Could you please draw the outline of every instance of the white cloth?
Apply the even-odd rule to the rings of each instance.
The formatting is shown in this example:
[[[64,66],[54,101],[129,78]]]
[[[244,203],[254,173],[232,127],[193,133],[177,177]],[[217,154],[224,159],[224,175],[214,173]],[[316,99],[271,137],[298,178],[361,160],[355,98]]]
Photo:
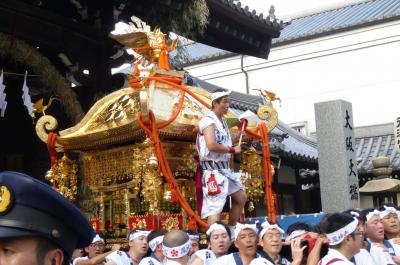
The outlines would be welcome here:
[[[222,230],[226,232],[227,232],[225,227],[223,225],[216,223],[214,223],[207,229],[206,234],[208,236],[210,236],[213,231],[218,230]]]
[[[326,234],[326,236],[329,240],[329,245],[334,246],[334,245],[338,245],[344,240],[347,235],[349,235],[355,231],[357,227],[358,223],[358,219],[357,219],[353,217],[355,219],[350,223],[345,226],[345,227],[338,229],[338,230],[331,233]]]
[[[171,260],[168,259],[165,265],[181,265],[181,264],[175,261]]]
[[[267,220],[265,221],[261,224],[262,230],[260,231],[259,236],[261,238],[263,238],[264,235],[267,231],[271,229],[275,229],[281,233],[282,234],[284,234],[284,230],[282,229],[276,224],[271,225]]]
[[[104,239],[102,238],[97,234],[96,234],[92,241],[92,243],[100,242],[105,243]]]
[[[372,259],[376,265],[380,265],[395,264],[391,257],[389,253],[385,251],[380,247],[373,245],[373,243],[369,243],[371,244],[369,251],[370,255],[372,258]]]
[[[232,172],[230,168],[218,169],[215,166],[215,170],[207,170],[203,169],[202,181],[203,199],[203,203],[201,213],[201,218],[207,218],[208,216],[221,213],[226,201],[226,197],[231,194],[243,189],[243,187],[240,181],[240,174]],[[209,151],[206,145],[205,138],[203,134],[205,128],[211,125],[214,125],[214,130],[216,143],[228,147],[232,147],[232,142],[228,127],[224,119],[221,121],[212,111],[207,115],[202,118],[199,123],[199,133],[196,141],[196,145],[200,161],[204,161],[223,162],[229,165],[231,154],[229,153],[217,153]],[[209,189],[214,188],[207,185],[212,175],[213,175],[221,191],[220,193],[213,195],[208,195]]]
[[[164,264],[160,262],[156,259],[152,257],[145,257],[147,258],[144,258],[140,261],[139,265],[162,265]]]
[[[256,236],[258,231],[256,224],[248,224],[236,223],[235,229],[234,231],[234,235],[232,237],[233,240],[237,240],[236,239],[241,231],[245,229],[249,229],[253,231]]]
[[[211,94],[211,100],[213,101],[217,99],[225,96],[229,96],[230,95],[232,91],[228,90],[227,91],[215,92]]]
[[[233,254],[230,254],[222,256],[215,260],[214,265],[237,265],[233,256]]]
[[[395,256],[400,256],[400,245],[393,242],[393,239],[389,239],[391,240],[388,240],[392,246],[394,250],[395,254]]]
[[[345,264],[351,265],[355,265],[350,261],[338,251],[334,249],[330,248],[329,247],[328,254],[322,258],[318,264],[319,265],[325,265],[330,261],[334,259],[340,259],[340,261],[337,261],[332,264],[333,265],[347,265]]]
[[[185,243],[181,245],[174,247],[168,247],[163,244],[165,243],[162,244],[163,252],[164,257],[173,259],[180,258],[186,256],[190,252],[191,248],[191,241],[189,238],[188,241]]]
[[[234,173],[229,169],[211,170],[203,170],[202,185],[203,197],[203,201],[201,213],[201,218],[206,218],[211,215],[221,213],[225,204],[227,196],[236,192],[243,189],[240,179],[240,173]],[[216,181],[221,190],[221,192],[215,195],[209,195],[208,192],[210,187],[207,184],[211,176],[212,172]]]
[[[112,260],[116,265],[131,265],[132,263],[132,261],[127,253],[123,251],[119,251],[119,250],[111,253],[107,256],[106,257],[106,261]]]
[[[249,265],[275,265],[275,264],[266,259],[262,257],[258,257],[251,261]],[[291,263],[286,259],[285,258],[281,258],[278,264],[285,265],[290,265]]]
[[[232,252],[231,254],[225,255],[218,258],[213,264],[216,265],[240,265],[235,262],[234,255]],[[254,259],[258,258],[258,253],[257,255],[256,253],[257,257]]]
[[[252,260],[249,265],[275,265],[275,264],[266,259],[262,257],[258,257],[258,258]]]
[[[89,259],[88,256],[84,256],[86,257],[78,257],[73,260],[72,265],[76,265],[78,261],[87,260]]]
[[[358,253],[354,256],[355,264],[358,265],[377,265],[379,264],[375,264],[369,252],[365,249],[360,249],[360,252]]]
[[[230,134],[229,129],[224,119],[222,121],[217,117],[213,111],[210,111],[210,113],[202,118],[199,123],[199,133],[197,139],[197,147],[200,161],[229,161],[231,157],[231,153],[217,153],[209,151],[206,145],[205,138],[203,134],[204,133],[204,129],[211,125],[215,126],[214,127],[215,139],[217,144],[220,144],[228,147],[232,147],[232,142]]]
[[[193,256],[195,256],[202,260],[204,265],[213,265],[217,258],[213,252],[211,250],[207,249],[203,249],[194,253]]]

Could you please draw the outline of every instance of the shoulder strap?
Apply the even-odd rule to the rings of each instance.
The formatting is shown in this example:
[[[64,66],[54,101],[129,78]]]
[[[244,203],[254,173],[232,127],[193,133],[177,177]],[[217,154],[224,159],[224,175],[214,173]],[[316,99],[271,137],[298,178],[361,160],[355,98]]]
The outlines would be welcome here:
[[[272,264],[276,264],[275,263],[271,257],[264,251],[260,251],[262,252],[258,253],[260,256],[266,259],[272,263]]]
[[[372,246],[371,242],[367,241],[367,251],[370,252],[371,250],[371,246]]]
[[[385,247],[388,248],[389,252],[389,253],[391,256],[395,256],[395,254],[396,256],[395,251],[392,245],[389,240],[384,240],[383,242]]]
[[[242,261],[238,253],[239,252],[235,252],[234,254],[233,252],[233,255],[236,265],[243,265]]]

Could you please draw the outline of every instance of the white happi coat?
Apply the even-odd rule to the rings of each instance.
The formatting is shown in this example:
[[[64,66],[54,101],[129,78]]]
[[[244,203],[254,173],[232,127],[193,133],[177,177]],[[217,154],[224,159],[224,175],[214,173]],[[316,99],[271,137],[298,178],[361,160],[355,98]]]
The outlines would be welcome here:
[[[231,153],[217,153],[209,151],[207,147],[203,133],[204,129],[211,125],[214,125],[215,140],[217,144],[223,145],[227,147],[232,147],[232,142],[230,134],[229,129],[225,120],[221,120],[217,117],[213,111],[210,111],[210,113],[202,118],[199,123],[199,134],[197,140],[197,147],[200,161],[229,161],[231,157]]]
[[[369,252],[372,258],[372,259],[376,265],[382,265],[395,264],[389,253],[389,252],[386,251],[381,248],[383,247],[376,246],[372,243],[370,242],[371,245],[369,249]]]
[[[329,247],[328,254],[322,258],[318,264],[319,265],[325,265],[329,264],[330,261],[336,259],[341,259],[337,261],[330,264],[335,265],[355,265],[350,261],[343,255],[338,251],[334,249],[330,248]]]
[[[358,265],[377,265],[379,264],[375,264],[369,252],[365,249],[360,249],[360,252],[358,253],[354,256],[355,264]]]
[[[139,265],[163,265],[163,263],[162,263],[156,259],[152,257],[147,257],[143,258],[140,262]]]
[[[202,260],[204,265],[213,265],[217,258],[213,252],[211,250],[207,249],[204,249],[197,251],[192,255],[197,257],[201,260]]]
[[[112,260],[116,265],[135,265],[132,261],[127,253],[123,251],[119,251],[119,250],[111,253],[107,256],[106,257],[106,261]]]

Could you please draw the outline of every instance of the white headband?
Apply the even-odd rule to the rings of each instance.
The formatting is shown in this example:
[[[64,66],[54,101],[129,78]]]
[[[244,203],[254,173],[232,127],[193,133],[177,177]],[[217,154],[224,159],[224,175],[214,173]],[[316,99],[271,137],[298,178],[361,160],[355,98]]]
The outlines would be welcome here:
[[[138,230],[129,234],[129,241],[131,241],[138,237],[143,236],[147,237],[149,233],[149,231],[142,230]]]
[[[195,240],[200,241],[200,235],[196,234],[195,235],[189,234],[189,238],[192,240]]]
[[[180,258],[188,254],[191,249],[191,242],[190,238],[187,242],[182,245],[174,247],[168,247],[163,244],[163,252],[164,256],[170,259],[175,259]]]
[[[389,214],[393,213],[394,214],[395,214],[397,218],[399,218],[398,211],[393,207],[384,206],[385,210],[381,211],[380,213],[380,217],[381,219],[388,215]]]
[[[211,94],[211,100],[213,101],[217,99],[225,96],[229,96],[230,95],[232,91],[228,90],[227,91],[217,92]]]
[[[227,232],[226,228],[222,225],[217,223],[213,223],[208,229],[206,232],[206,235],[209,236],[210,236],[213,231],[218,230],[222,230],[226,232]]]
[[[149,247],[150,248],[152,252],[154,252],[157,246],[162,243],[164,236],[159,236],[153,239],[148,243]]]
[[[366,222],[368,223],[371,218],[375,215],[378,215],[380,218],[380,212],[378,210],[374,209],[373,211],[369,212],[366,216]]]
[[[290,239],[294,239],[307,233],[309,232],[305,230],[295,230],[286,238]]]
[[[92,241],[92,243],[99,242],[105,243],[104,239],[102,238],[97,234],[96,234]]]
[[[359,213],[354,211],[350,211],[350,214],[354,217],[355,217],[359,218],[360,216],[360,214]]]
[[[245,229],[249,229],[252,230],[257,236],[257,229],[256,224],[245,224],[237,223],[234,231],[234,235],[233,240],[236,240],[237,237],[241,231]]]
[[[354,220],[350,223],[348,224],[344,227],[334,232],[327,234],[326,235],[329,240],[329,245],[333,246],[341,243],[347,235],[349,235],[355,231],[357,227],[358,223],[358,219],[354,218]]]
[[[276,229],[277,230],[282,234],[285,232],[276,224],[271,225],[268,221],[266,221],[262,223],[261,226],[263,228],[259,234],[260,238],[262,238],[267,231],[272,229]]]

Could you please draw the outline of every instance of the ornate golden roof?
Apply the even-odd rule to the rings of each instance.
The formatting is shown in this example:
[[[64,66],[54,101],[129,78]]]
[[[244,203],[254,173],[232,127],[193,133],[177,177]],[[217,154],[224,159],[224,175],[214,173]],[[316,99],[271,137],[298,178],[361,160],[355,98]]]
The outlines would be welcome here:
[[[144,138],[144,131],[139,127],[136,114],[141,111],[144,118],[146,118],[150,109],[154,112],[157,122],[167,121],[175,111],[179,102],[180,96],[180,91],[167,85],[161,83],[151,82],[148,88],[140,90],[136,90],[129,87],[118,90],[108,95],[96,102],[80,122],[74,126],[59,132],[59,136],[56,143],[65,150],[73,150],[78,151],[96,149],[112,145],[141,140]],[[182,109],[175,120],[171,124],[164,128],[159,130],[161,137],[176,140],[194,141],[197,134],[199,120],[210,111],[186,92]],[[47,114],[39,120],[36,127],[39,136],[45,143],[47,140],[47,134],[44,125],[48,125],[51,119]],[[193,87],[187,87],[193,92],[211,105],[209,93],[201,89]],[[231,110],[226,117],[230,118],[238,118]]]

